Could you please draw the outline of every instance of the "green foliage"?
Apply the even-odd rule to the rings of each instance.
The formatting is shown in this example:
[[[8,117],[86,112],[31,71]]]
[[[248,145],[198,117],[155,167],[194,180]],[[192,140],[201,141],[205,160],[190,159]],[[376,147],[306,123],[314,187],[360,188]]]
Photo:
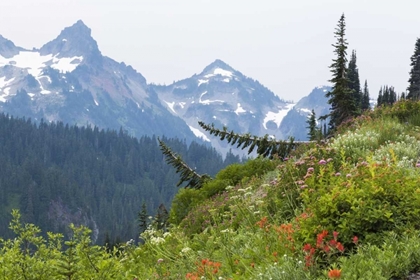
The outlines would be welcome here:
[[[401,100],[397,102],[392,106],[385,106],[377,108],[369,114],[376,119],[378,119],[386,116],[391,117],[397,118],[399,121],[404,123],[409,121],[409,120],[417,115],[420,110],[420,101],[405,100]]]
[[[384,235],[384,241],[380,246],[368,244],[359,246],[356,253],[349,256],[340,258],[339,261],[343,274],[343,279],[353,279],[355,280],[364,279],[368,280],[373,279],[405,279],[406,275],[411,271],[418,271],[420,260],[420,240],[418,232],[412,232],[399,236],[392,231]]]
[[[171,223],[179,224],[194,207],[196,207],[204,201],[209,198],[224,191],[229,186],[235,186],[241,182],[245,182],[254,177],[258,177],[270,170],[276,169],[276,161],[260,158],[255,158],[257,159],[250,160],[243,164],[233,164],[220,171],[213,180],[207,181],[200,190],[195,191],[193,190],[182,189],[175,197],[172,203],[170,218]],[[191,217],[186,220],[195,220]],[[199,216],[205,217],[205,215],[201,214]]]
[[[201,175],[199,174],[186,164],[179,155],[171,151],[171,149],[164,144],[165,143],[158,138],[160,149],[161,148],[162,152],[166,157],[167,163],[171,165],[176,169],[176,173],[180,173],[181,177],[179,182],[177,184],[178,187],[185,182],[187,182],[186,188],[195,188],[200,189],[205,181],[211,179],[207,174]]]
[[[335,230],[339,231],[344,244],[350,245],[353,236],[357,236],[373,244],[381,241],[380,233],[404,227],[402,226],[420,228],[420,223],[416,217],[420,212],[420,193],[418,189],[420,182],[418,171],[414,174],[403,169],[397,169],[385,164],[361,162],[355,167],[343,166],[339,174],[331,169],[332,164],[322,166],[319,170],[309,174],[304,183],[308,186],[302,193],[303,203],[308,212],[309,217],[300,223],[301,229],[300,234],[305,240],[313,238],[313,233],[323,229]]]
[[[123,279],[119,275],[120,265],[113,254],[108,254],[104,248],[92,245],[90,238],[91,231],[84,227],[78,227],[70,226],[74,236],[68,241],[63,242],[63,234],[47,233],[48,238],[44,239],[40,234],[40,229],[32,224],[21,224],[21,215],[16,209],[12,213],[13,218],[9,226],[17,236],[13,239],[9,240],[1,240],[0,261],[0,279]]]
[[[172,205],[169,216],[169,222],[172,224],[179,224],[190,211],[192,210],[193,206],[197,204],[204,199],[202,192],[196,189],[189,189],[181,188],[172,201]]]
[[[226,140],[230,144],[243,149],[248,148],[248,154],[252,153],[256,149],[257,155],[264,157],[278,157],[283,159],[287,157],[299,143],[295,143],[293,137],[288,141],[277,141],[271,138],[267,135],[261,137],[257,136],[253,136],[249,134],[241,135],[237,134],[232,131],[228,132],[226,126],[221,130],[214,127],[214,125],[208,125],[200,121],[199,124],[202,128],[210,133],[210,134],[220,138],[221,141]]]

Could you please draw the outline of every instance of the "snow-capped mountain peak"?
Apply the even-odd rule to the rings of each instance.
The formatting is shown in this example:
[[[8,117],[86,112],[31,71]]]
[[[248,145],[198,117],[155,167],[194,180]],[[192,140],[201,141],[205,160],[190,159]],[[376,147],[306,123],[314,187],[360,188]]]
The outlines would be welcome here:
[[[108,129],[118,129],[122,127],[133,136],[153,135],[173,137],[177,136],[189,140],[195,139],[194,135],[183,120],[172,115],[162,104],[154,91],[149,88],[144,77],[131,67],[102,55],[95,40],[91,37],[91,30],[80,20],[71,26],[63,29],[55,39],[45,44],[39,49],[27,50],[17,47],[10,41],[0,36],[0,111],[19,117],[23,116],[37,120],[52,121],[83,125],[89,124]]]
[[[168,86],[153,86],[155,90],[171,112],[185,120],[195,135],[202,138],[207,133],[198,126],[199,119],[205,123],[213,123],[220,128],[225,126],[239,133],[250,133],[256,135],[263,135],[268,134],[280,139],[284,138],[279,129],[282,119],[294,105],[284,101],[258,82],[247,77],[221,60],[216,60],[205,68],[200,74],[191,77],[174,83]]]

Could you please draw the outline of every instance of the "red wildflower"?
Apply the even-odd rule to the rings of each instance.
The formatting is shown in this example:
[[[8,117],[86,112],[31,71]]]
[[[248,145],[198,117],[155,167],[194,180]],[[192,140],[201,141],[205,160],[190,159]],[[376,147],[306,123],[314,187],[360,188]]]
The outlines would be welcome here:
[[[337,242],[336,248],[341,252],[345,251],[344,250],[344,246],[339,242]]]
[[[333,231],[333,234],[334,240],[337,240],[337,237],[339,233],[335,231]]]
[[[337,243],[337,241],[335,240],[331,240],[330,239],[329,244],[331,247],[335,247]]]
[[[353,243],[357,245],[358,243],[358,238],[359,237],[355,236],[353,238]]]
[[[261,220],[256,223],[261,229],[264,228],[267,222],[267,218],[266,216],[261,219]]]
[[[310,251],[312,247],[311,244],[308,243],[304,245],[303,250],[307,252],[309,252]]]
[[[328,272],[328,277],[331,279],[339,279],[341,276],[341,270],[337,269],[333,269]]]
[[[323,230],[322,232],[317,235],[317,246],[318,248],[321,247],[322,243],[323,243],[324,239],[328,234],[328,231],[327,230]]]

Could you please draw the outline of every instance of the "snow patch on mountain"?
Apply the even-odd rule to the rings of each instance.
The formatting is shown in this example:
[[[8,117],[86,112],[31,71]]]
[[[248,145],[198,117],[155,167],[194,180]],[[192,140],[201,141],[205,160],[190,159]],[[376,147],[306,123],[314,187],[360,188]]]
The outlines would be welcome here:
[[[208,100],[202,100],[202,98],[206,93],[207,95],[207,91],[203,92],[200,96],[199,101],[199,103],[206,105],[210,105],[209,104],[218,102],[222,103],[225,101],[221,100],[212,100],[206,99]]]
[[[237,104],[237,109],[234,111],[236,115],[239,115],[239,113],[244,113],[247,111],[243,109],[240,103]]]
[[[16,78],[14,77],[10,78],[12,79],[6,80],[6,77],[0,77],[0,89],[4,89],[2,88],[9,86],[11,82],[14,82],[12,81]]]
[[[230,71],[225,70],[220,68],[217,68],[212,72],[216,75],[220,75],[228,77],[232,77],[233,73]]]
[[[49,66],[61,72],[71,72],[83,61],[83,56],[77,56],[69,58],[65,57],[61,58],[57,58],[58,54],[54,56],[50,54],[43,56],[38,52],[30,51],[20,51],[19,53],[11,58],[5,58],[0,55],[0,66],[11,65],[21,68],[26,69],[28,73],[35,77],[39,77],[46,66]]]
[[[199,79],[198,82],[198,86],[199,86],[202,84],[210,82],[207,80],[203,80]]]
[[[309,109],[305,108],[299,108],[301,109],[297,109],[301,112],[307,113],[311,114],[313,112]]]
[[[278,128],[280,124],[283,119],[287,114],[287,113],[296,105],[292,103],[287,105],[286,104],[286,108],[278,111],[279,112],[273,112],[271,111],[267,112],[267,113],[264,119],[263,124],[264,128],[267,129],[267,128],[266,124],[270,121],[272,121],[277,124],[277,126]]]
[[[175,102],[170,102],[164,101],[168,106],[171,110],[172,112],[176,114],[176,112],[174,108]]]
[[[58,53],[53,59],[53,63],[51,67],[63,73],[67,72],[71,72],[76,69],[77,66],[82,62],[83,58],[83,56],[76,56],[69,58],[65,57],[61,58],[57,58]]]
[[[221,68],[215,68],[213,71],[213,73],[211,73],[204,75],[205,78],[209,78],[214,76],[219,75],[230,78],[234,75],[233,74],[231,71],[225,70]]]
[[[198,129],[195,128],[191,126],[189,126],[190,130],[193,132],[196,137],[201,138],[205,141],[210,142],[210,139],[202,132]]]

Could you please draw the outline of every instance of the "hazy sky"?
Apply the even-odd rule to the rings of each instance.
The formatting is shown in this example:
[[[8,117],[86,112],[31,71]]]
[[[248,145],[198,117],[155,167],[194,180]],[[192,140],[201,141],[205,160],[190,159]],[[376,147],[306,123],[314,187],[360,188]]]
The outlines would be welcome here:
[[[380,0],[303,0],[299,1],[263,0],[115,0],[1,0],[0,5],[0,34],[22,47],[30,49],[41,46],[56,37],[64,27],[70,26],[80,19],[91,28],[93,37],[97,41],[102,54],[132,66],[146,78],[149,83],[168,84],[200,72],[215,59],[221,59],[247,76],[257,80],[284,99],[296,101],[310,92],[315,86],[328,84],[331,75],[328,68],[334,56],[331,44],[335,42],[333,33],[341,14],[345,12],[349,47],[348,53],[356,48],[361,82],[368,80],[371,96],[376,96],[380,86],[387,84],[394,86],[398,93],[406,90],[410,67],[410,57],[413,53],[416,38],[420,36],[420,2],[416,0]]]

